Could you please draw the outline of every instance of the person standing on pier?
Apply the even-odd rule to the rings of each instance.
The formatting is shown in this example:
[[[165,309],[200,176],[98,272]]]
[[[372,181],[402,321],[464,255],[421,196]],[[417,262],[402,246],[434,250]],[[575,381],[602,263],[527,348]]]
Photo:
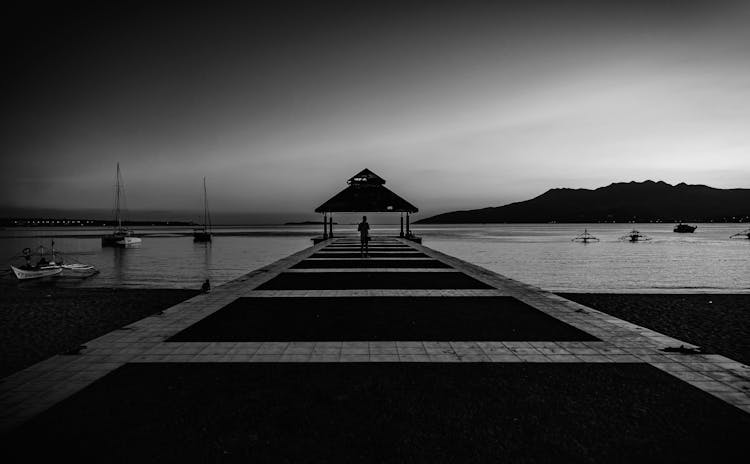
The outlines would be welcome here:
[[[368,251],[369,231],[370,227],[367,221],[366,216],[363,216],[363,220],[358,226],[358,230],[360,234],[360,252],[361,256],[366,257],[368,256]]]

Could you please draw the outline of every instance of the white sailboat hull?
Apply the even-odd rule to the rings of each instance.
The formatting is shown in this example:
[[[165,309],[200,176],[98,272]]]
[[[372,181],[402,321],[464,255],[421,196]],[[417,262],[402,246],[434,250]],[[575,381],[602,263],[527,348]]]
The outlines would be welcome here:
[[[20,280],[26,280],[46,277],[58,275],[64,271],[62,267],[56,265],[50,266],[44,266],[37,269],[22,269],[11,265],[11,268],[16,277]]]
[[[141,238],[136,237],[126,236],[116,242],[118,245],[126,247],[135,246],[141,244],[142,240]]]
[[[109,246],[130,247],[137,246],[141,244],[142,240],[141,238],[123,234],[112,234],[114,235],[102,236],[102,246]]]

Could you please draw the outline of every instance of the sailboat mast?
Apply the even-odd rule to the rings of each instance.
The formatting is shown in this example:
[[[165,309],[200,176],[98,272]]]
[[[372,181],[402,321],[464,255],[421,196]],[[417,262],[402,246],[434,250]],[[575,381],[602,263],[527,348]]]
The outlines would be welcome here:
[[[207,194],[206,183],[206,179],[204,175],[203,179],[204,193],[204,231],[210,231],[211,227],[211,222],[210,215],[208,211]]]
[[[116,184],[116,190],[115,213],[118,229],[122,228],[121,220],[120,203],[120,193],[121,187],[120,182],[121,178],[119,162],[117,163]]]

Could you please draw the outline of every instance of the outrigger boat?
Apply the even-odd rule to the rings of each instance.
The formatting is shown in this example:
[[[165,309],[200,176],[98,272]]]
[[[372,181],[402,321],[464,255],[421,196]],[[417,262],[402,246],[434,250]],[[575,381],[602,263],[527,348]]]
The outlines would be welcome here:
[[[694,233],[697,228],[697,226],[693,226],[686,224],[680,223],[674,227],[673,231],[677,233]]]
[[[25,280],[64,275],[69,275],[77,277],[87,277],[100,272],[94,266],[79,263],[63,264],[62,260],[56,260],[53,240],[51,251],[51,260],[45,259],[45,248],[40,245],[38,253],[40,257],[36,264],[31,265],[31,252],[30,248],[25,248],[22,253],[26,261],[25,265],[18,267],[11,265],[11,269],[16,277],[20,280]]]
[[[730,239],[741,239],[745,238],[750,240],[750,229],[747,229],[743,231],[732,235],[731,237],[730,235]]]
[[[124,195],[124,187],[120,171],[119,163],[117,163],[116,186],[115,215],[116,227],[112,234],[100,237],[102,246],[111,246],[130,247],[138,245],[142,242],[141,238],[132,236],[132,231],[123,227],[121,214],[120,201],[121,191]]]
[[[582,243],[596,242],[601,241],[596,237],[587,232],[586,228],[583,233],[573,238],[571,241]]]
[[[54,252],[53,255],[53,261],[48,261],[43,255],[43,246],[42,251],[41,256],[37,263],[33,265],[31,263],[31,252],[30,248],[25,248],[23,251],[23,255],[26,261],[25,265],[18,267],[11,265],[11,269],[16,277],[20,280],[27,280],[60,275],[63,271],[63,267],[54,262]]]
[[[211,223],[210,216],[208,212],[207,197],[206,186],[206,182],[205,177],[203,177],[204,195],[204,214],[203,229],[194,229],[193,236],[194,242],[211,242],[212,238],[211,229]]]
[[[651,238],[642,234],[638,231],[634,229],[626,235],[620,238],[622,240],[633,242],[646,241],[651,240]]]

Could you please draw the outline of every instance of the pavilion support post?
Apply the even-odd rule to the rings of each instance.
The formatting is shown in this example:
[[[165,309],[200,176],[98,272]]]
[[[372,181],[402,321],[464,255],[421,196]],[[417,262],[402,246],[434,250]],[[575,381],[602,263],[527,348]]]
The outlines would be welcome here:
[[[329,226],[330,232],[329,237],[332,238],[334,237],[333,228],[333,214],[331,214],[329,218]]]
[[[325,213],[323,213],[323,238],[324,240],[328,239],[327,219],[327,214]]]
[[[404,237],[404,221],[403,212],[401,213],[400,222],[400,237]]]
[[[411,236],[410,227],[410,216],[408,211],[406,214],[406,236],[409,237]]]

